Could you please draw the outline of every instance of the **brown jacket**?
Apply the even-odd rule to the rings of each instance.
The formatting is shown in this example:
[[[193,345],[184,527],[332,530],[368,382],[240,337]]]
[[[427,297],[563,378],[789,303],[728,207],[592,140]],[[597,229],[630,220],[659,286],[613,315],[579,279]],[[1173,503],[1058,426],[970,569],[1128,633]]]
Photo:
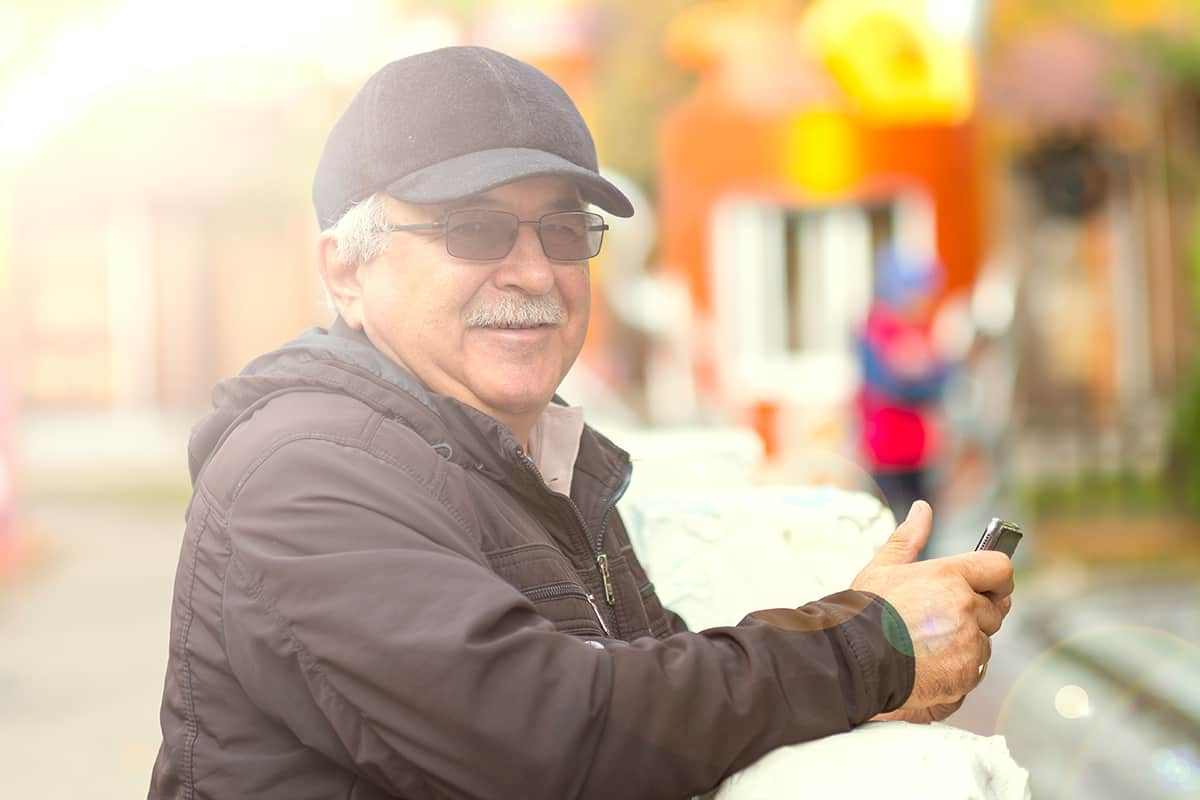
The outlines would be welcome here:
[[[629,456],[589,427],[584,432],[569,499],[550,491],[504,425],[456,401],[430,392],[339,322],[329,331],[317,329],[251,363],[241,376],[217,385],[214,412],[198,425],[189,448],[194,486],[175,586],[169,656],[161,714],[163,740],[148,795],[153,798],[687,798],[779,746],[844,731],[906,700],[915,672],[904,624],[881,599],[849,590],[803,607],[752,615],[737,626],[689,634],[680,619],[662,608],[634,553],[614,506],[630,480]]]

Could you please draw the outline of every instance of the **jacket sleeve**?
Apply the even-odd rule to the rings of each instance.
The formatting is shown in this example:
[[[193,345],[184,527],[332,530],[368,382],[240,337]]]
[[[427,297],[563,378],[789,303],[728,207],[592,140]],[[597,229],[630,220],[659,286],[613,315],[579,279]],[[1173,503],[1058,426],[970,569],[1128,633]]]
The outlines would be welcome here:
[[[759,612],[733,627],[628,642],[592,642],[557,632],[523,595],[488,568],[471,521],[446,497],[444,467],[426,475],[362,449],[324,440],[300,439],[269,455],[246,479],[229,512],[230,556],[221,619],[231,668],[257,707],[292,731],[299,741],[390,792],[408,798],[680,798],[699,793],[776,747],[841,732],[903,702],[911,689],[914,669],[903,624],[878,597],[847,591],[801,608]]]

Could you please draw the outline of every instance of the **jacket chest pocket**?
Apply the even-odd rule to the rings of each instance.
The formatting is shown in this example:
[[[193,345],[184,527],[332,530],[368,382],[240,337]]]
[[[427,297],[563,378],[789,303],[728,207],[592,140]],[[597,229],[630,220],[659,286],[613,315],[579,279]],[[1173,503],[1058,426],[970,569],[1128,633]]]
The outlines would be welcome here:
[[[619,560],[623,565],[622,571],[626,577],[627,590],[629,598],[636,598],[636,610],[631,609],[629,620],[623,624],[628,625],[631,631],[630,638],[647,635],[662,639],[671,634],[669,619],[652,583],[639,562],[630,544],[626,544],[620,548]]]
[[[670,623],[653,584],[648,581],[638,590],[646,612],[651,636],[661,639],[671,635]]]
[[[594,602],[567,557],[551,545],[539,543],[530,543],[493,551],[486,554],[491,568],[532,602],[539,614],[554,624],[556,630],[573,635],[589,637],[603,637],[607,634],[602,628]]]

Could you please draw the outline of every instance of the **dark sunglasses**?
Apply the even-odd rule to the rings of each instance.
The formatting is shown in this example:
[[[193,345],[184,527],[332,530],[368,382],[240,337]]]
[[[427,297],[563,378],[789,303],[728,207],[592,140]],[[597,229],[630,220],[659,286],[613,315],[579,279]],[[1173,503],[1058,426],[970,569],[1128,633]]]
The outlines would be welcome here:
[[[516,243],[520,224],[536,225],[539,240],[546,258],[557,261],[580,261],[594,258],[600,251],[604,231],[609,227],[599,214],[580,211],[555,212],[544,215],[536,220],[522,220],[515,214],[501,210],[465,209],[449,213],[444,222],[385,226],[384,232],[427,230],[444,230],[445,243],[448,254],[458,259],[487,261],[504,259]]]

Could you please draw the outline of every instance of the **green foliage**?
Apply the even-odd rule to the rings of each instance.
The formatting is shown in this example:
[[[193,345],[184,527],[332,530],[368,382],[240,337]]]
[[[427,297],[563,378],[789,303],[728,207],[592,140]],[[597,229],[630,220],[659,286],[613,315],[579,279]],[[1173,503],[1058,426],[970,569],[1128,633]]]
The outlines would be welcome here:
[[[1154,475],[1140,475],[1132,473],[1096,473],[1092,472],[1054,481],[1043,481],[1023,487],[1020,493],[1025,506],[1038,517],[1073,517],[1154,516],[1181,510],[1179,504],[1161,477]]]
[[[1191,282],[1193,313],[1192,319],[1195,320],[1200,314],[1200,212],[1199,210],[1193,223],[1188,258],[1188,277]]]
[[[1168,475],[1175,493],[1190,511],[1200,513],[1200,355],[1195,360],[1190,374],[1182,384],[1173,404],[1171,425],[1168,434]],[[1189,276],[1192,287],[1192,320],[1200,316],[1200,213],[1193,226],[1192,240],[1189,255]]]
[[[1170,79],[1182,86],[1200,90],[1200,34],[1193,32],[1164,32],[1158,31],[1149,33],[1146,38],[1147,49],[1159,69]]]
[[[1190,512],[1200,513],[1200,364],[1193,370],[1175,400],[1169,438],[1168,475],[1173,492]]]
[[[1172,496],[1190,513],[1200,513],[1200,352],[1198,352],[1189,373],[1180,384],[1173,402],[1167,445],[1168,459],[1166,479]],[[1175,103],[1200,103],[1200,31],[1184,28],[1175,30],[1151,32],[1144,37],[1145,51],[1155,67],[1176,92]],[[1190,284],[1191,320],[1200,319],[1200,212],[1193,219],[1190,247],[1187,256],[1187,277]],[[1200,170],[1200,162],[1192,149],[1188,148],[1174,154],[1168,180],[1188,194]]]

